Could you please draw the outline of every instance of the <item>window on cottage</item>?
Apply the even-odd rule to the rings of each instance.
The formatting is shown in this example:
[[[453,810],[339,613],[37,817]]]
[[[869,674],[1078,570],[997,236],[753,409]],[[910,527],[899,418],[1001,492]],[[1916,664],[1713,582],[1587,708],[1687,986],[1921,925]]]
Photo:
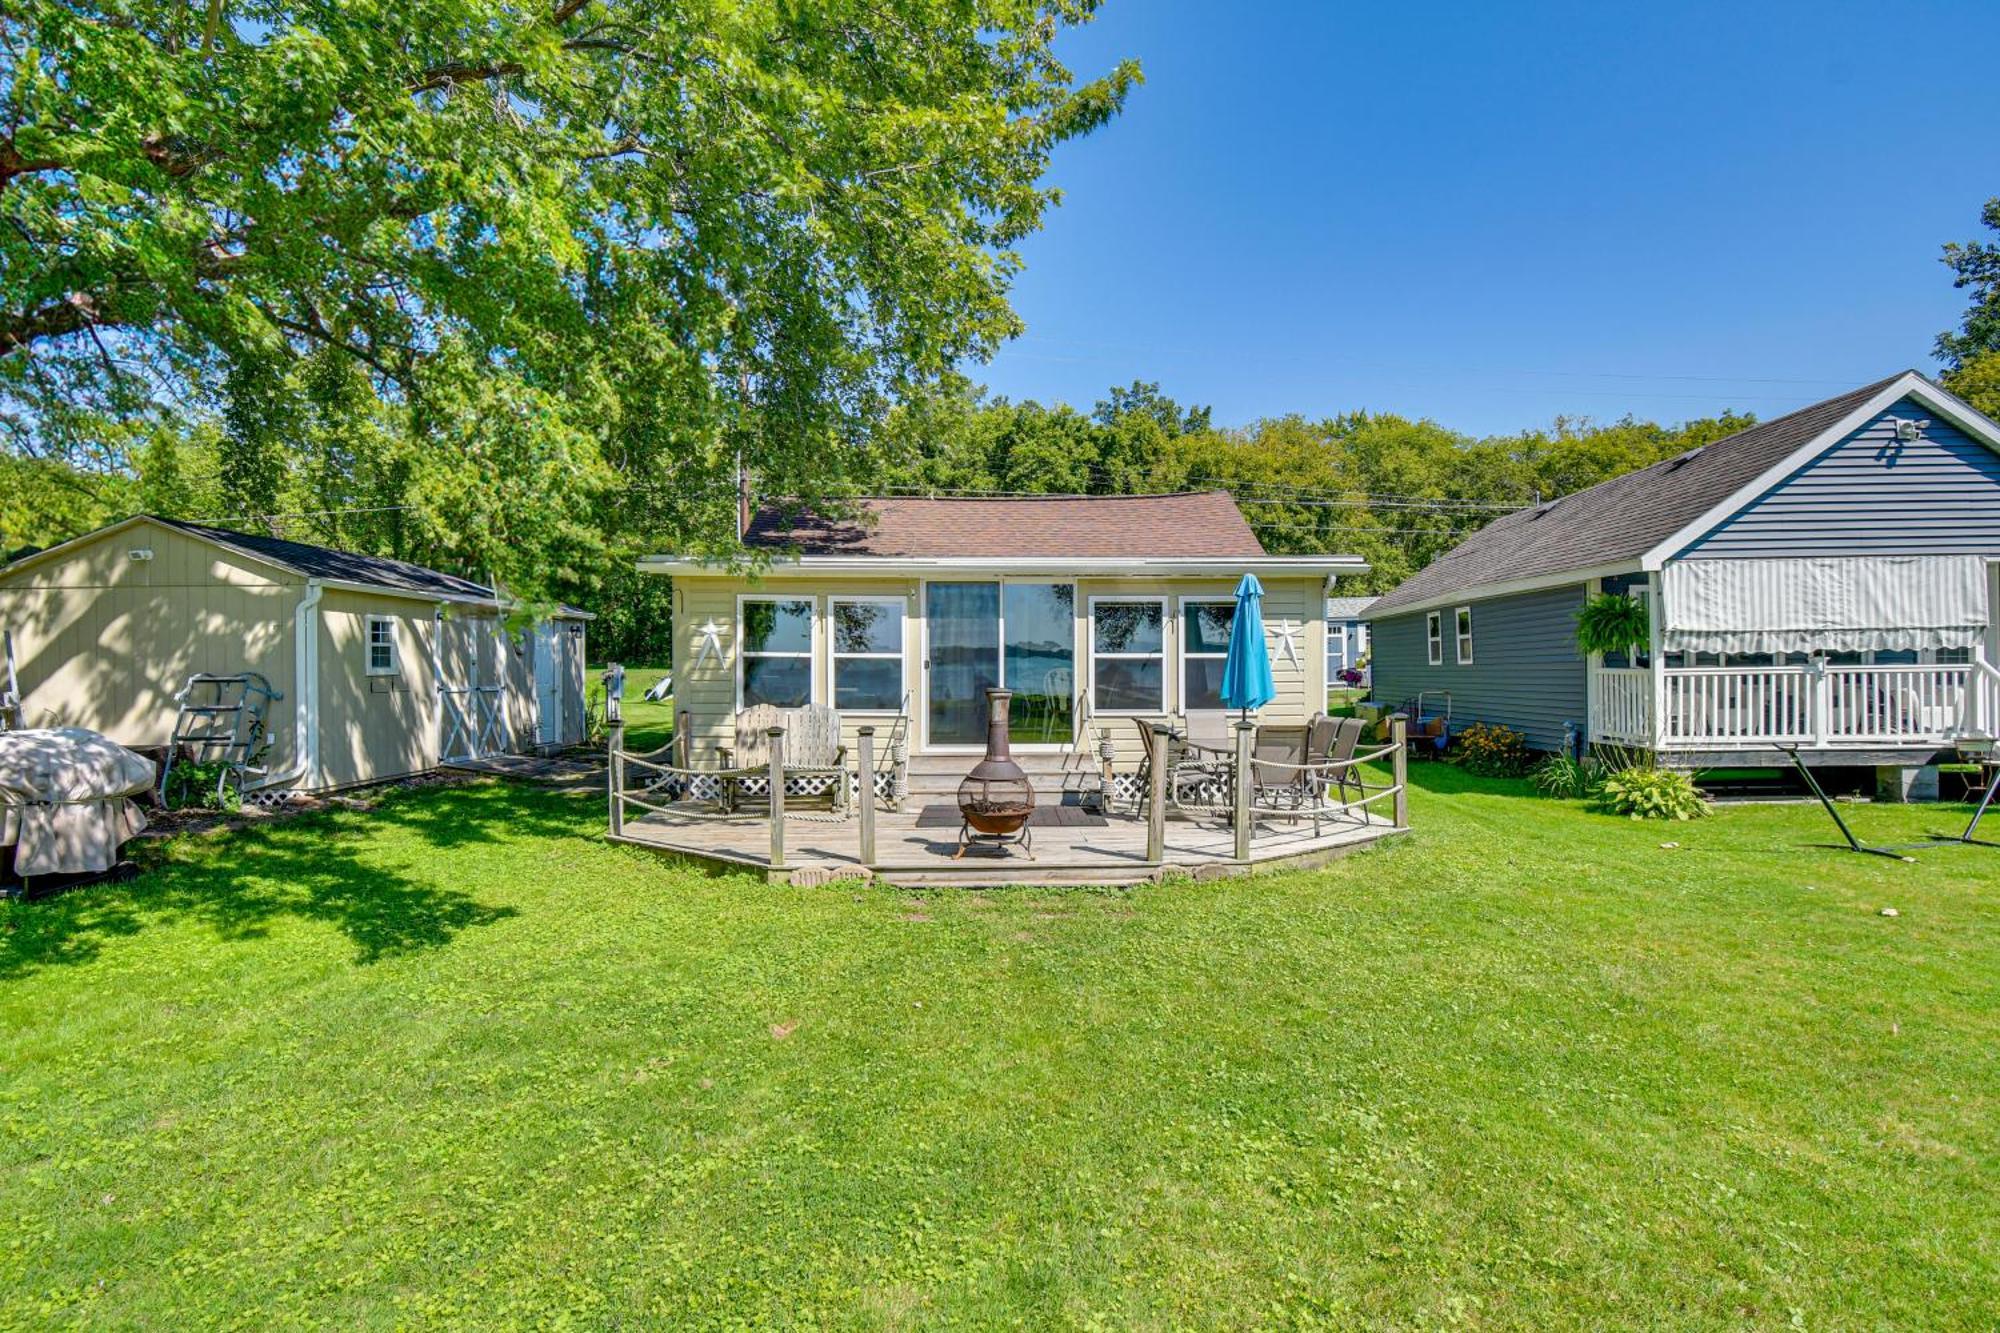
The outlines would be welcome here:
[[[833,706],[844,711],[895,713],[901,709],[904,693],[904,599],[898,598],[841,598],[830,601]]]
[[[1182,672],[1181,707],[1185,710],[1213,710],[1222,708],[1221,683],[1235,611],[1234,600],[1183,603]]]
[[[1469,606],[1457,608],[1455,612],[1456,648],[1456,660],[1459,665],[1473,664],[1473,638],[1472,613]]]
[[[766,702],[781,707],[799,707],[811,701],[814,601],[806,598],[744,598],[740,604],[739,709]]]
[[[1160,713],[1165,711],[1164,679],[1165,647],[1164,643],[1165,603],[1162,599],[1098,599],[1091,602],[1093,707],[1102,714]]]

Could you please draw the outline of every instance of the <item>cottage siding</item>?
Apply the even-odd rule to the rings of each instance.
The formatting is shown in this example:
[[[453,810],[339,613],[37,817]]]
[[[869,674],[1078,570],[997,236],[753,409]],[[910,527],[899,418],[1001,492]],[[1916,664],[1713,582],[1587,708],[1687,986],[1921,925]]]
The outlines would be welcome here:
[[[1566,723],[1584,724],[1587,704],[1587,664],[1575,647],[1575,615],[1585,596],[1584,584],[1472,602],[1474,663],[1457,664],[1453,607],[1443,607],[1444,659],[1441,665],[1429,666],[1426,612],[1416,612],[1371,619],[1373,699],[1388,706],[1403,706],[1424,691],[1449,691],[1455,727],[1475,721],[1499,723],[1524,733],[1533,748],[1552,751],[1561,745]]]
[[[1954,553],[2000,556],[2000,453],[1907,398],[1823,453],[1677,554],[1686,559]],[[1896,421],[1924,421],[1921,440],[1897,441]]]
[[[278,772],[295,761],[293,623],[304,580],[159,525],[142,523],[84,541],[69,552],[0,579],[0,626],[11,631],[23,701],[23,724],[30,727],[86,726],[129,746],[163,746],[172,732],[177,694],[190,674],[260,671],[285,698],[270,705],[267,722],[274,743],[267,762]],[[152,559],[134,560],[133,550],[151,550]]]
[[[774,576],[755,582],[743,578],[684,576],[676,578],[674,660],[676,709],[686,710],[697,764],[713,763],[717,749],[732,744],[736,703],[738,598],[744,595],[809,598],[815,605],[813,700],[831,702],[830,602],[844,596],[901,597],[905,607],[905,687],[909,695],[909,732],[912,751],[923,749],[923,580],[913,576]],[[1075,671],[1079,692],[1089,686],[1089,601],[1104,597],[1162,597],[1168,601],[1167,714],[1100,719],[1100,733],[1113,738],[1120,767],[1135,766],[1141,754],[1138,726],[1180,711],[1180,609],[1183,596],[1232,600],[1234,579],[1076,579],[1074,630]],[[1325,706],[1323,579],[1264,579],[1266,628],[1281,620],[1296,627],[1297,663],[1278,656],[1276,634],[1270,635],[1277,696],[1258,716],[1264,721],[1301,721]],[[852,753],[859,726],[872,724],[885,736],[893,716],[843,711],[841,732]],[[706,624],[715,625],[720,651],[698,662]]]

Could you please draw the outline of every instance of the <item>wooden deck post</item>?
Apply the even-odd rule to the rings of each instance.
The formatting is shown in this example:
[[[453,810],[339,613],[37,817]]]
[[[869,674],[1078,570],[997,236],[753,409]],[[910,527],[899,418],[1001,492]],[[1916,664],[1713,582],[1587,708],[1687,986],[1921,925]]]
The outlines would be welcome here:
[[[784,791],[785,773],[783,750],[784,727],[772,726],[766,730],[770,745],[769,777],[770,843],[770,869],[782,869],[785,865],[784,810],[785,795]]]
[[[624,743],[625,726],[621,718],[613,718],[608,729],[607,758],[607,787],[609,807],[609,834],[614,837],[621,836],[624,831],[624,815],[623,808],[625,784]]]
[[[1167,785],[1166,758],[1171,730],[1166,724],[1154,723],[1151,727],[1154,737],[1152,751],[1154,758],[1148,769],[1149,779],[1146,856],[1147,863],[1162,864],[1165,858],[1164,832]]]
[[[861,726],[857,732],[860,787],[859,795],[859,857],[862,865],[872,867],[876,858],[876,801],[874,789],[874,752],[875,730],[874,726]]]
[[[1251,813],[1253,777],[1251,770],[1251,757],[1256,725],[1240,720],[1236,725],[1235,734],[1234,808],[1233,813],[1234,835],[1234,859],[1239,862],[1250,861],[1253,822]]]
[[[1393,800],[1393,823],[1396,828],[1408,828],[1408,794],[1407,787],[1409,758],[1406,715],[1397,712],[1390,718],[1390,736],[1394,748],[1392,752],[1392,777],[1395,793]]]

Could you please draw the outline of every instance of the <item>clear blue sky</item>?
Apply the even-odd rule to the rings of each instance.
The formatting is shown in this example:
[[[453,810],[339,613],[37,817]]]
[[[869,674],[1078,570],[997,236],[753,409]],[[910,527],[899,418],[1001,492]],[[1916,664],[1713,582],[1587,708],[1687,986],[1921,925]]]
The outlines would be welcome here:
[[[1284,412],[1399,411],[1478,433],[1515,431],[1563,413],[1679,420],[1737,406],[1768,416],[1912,365],[1932,371],[1931,343],[1965,308],[1937,257],[1943,241],[1977,236],[1980,204],[2000,191],[2000,4],[1682,3],[1312,3],[1307,0],[1108,0],[1097,22],[1067,41],[1078,75],[1095,75],[1128,54],[1142,60],[1147,80],[1110,127],[1059,152],[1052,178],[1067,198],[1028,245],[1015,301],[1029,332],[974,375],[1000,394],[1088,406],[1111,384],[1153,378],[1182,402],[1211,404],[1226,425]]]

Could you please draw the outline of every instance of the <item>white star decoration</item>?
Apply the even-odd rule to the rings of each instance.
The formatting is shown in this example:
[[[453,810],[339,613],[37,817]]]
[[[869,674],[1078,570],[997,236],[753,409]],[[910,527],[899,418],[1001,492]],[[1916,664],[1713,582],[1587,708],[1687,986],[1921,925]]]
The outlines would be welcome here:
[[[700,637],[693,665],[699,668],[712,654],[717,665],[722,665],[724,660],[721,639],[722,627],[711,618],[704,622],[698,631]]]
[[[1267,626],[1278,636],[1278,653],[1294,667],[1301,666],[1298,637],[1303,627],[1288,620],[1278,619]]]

